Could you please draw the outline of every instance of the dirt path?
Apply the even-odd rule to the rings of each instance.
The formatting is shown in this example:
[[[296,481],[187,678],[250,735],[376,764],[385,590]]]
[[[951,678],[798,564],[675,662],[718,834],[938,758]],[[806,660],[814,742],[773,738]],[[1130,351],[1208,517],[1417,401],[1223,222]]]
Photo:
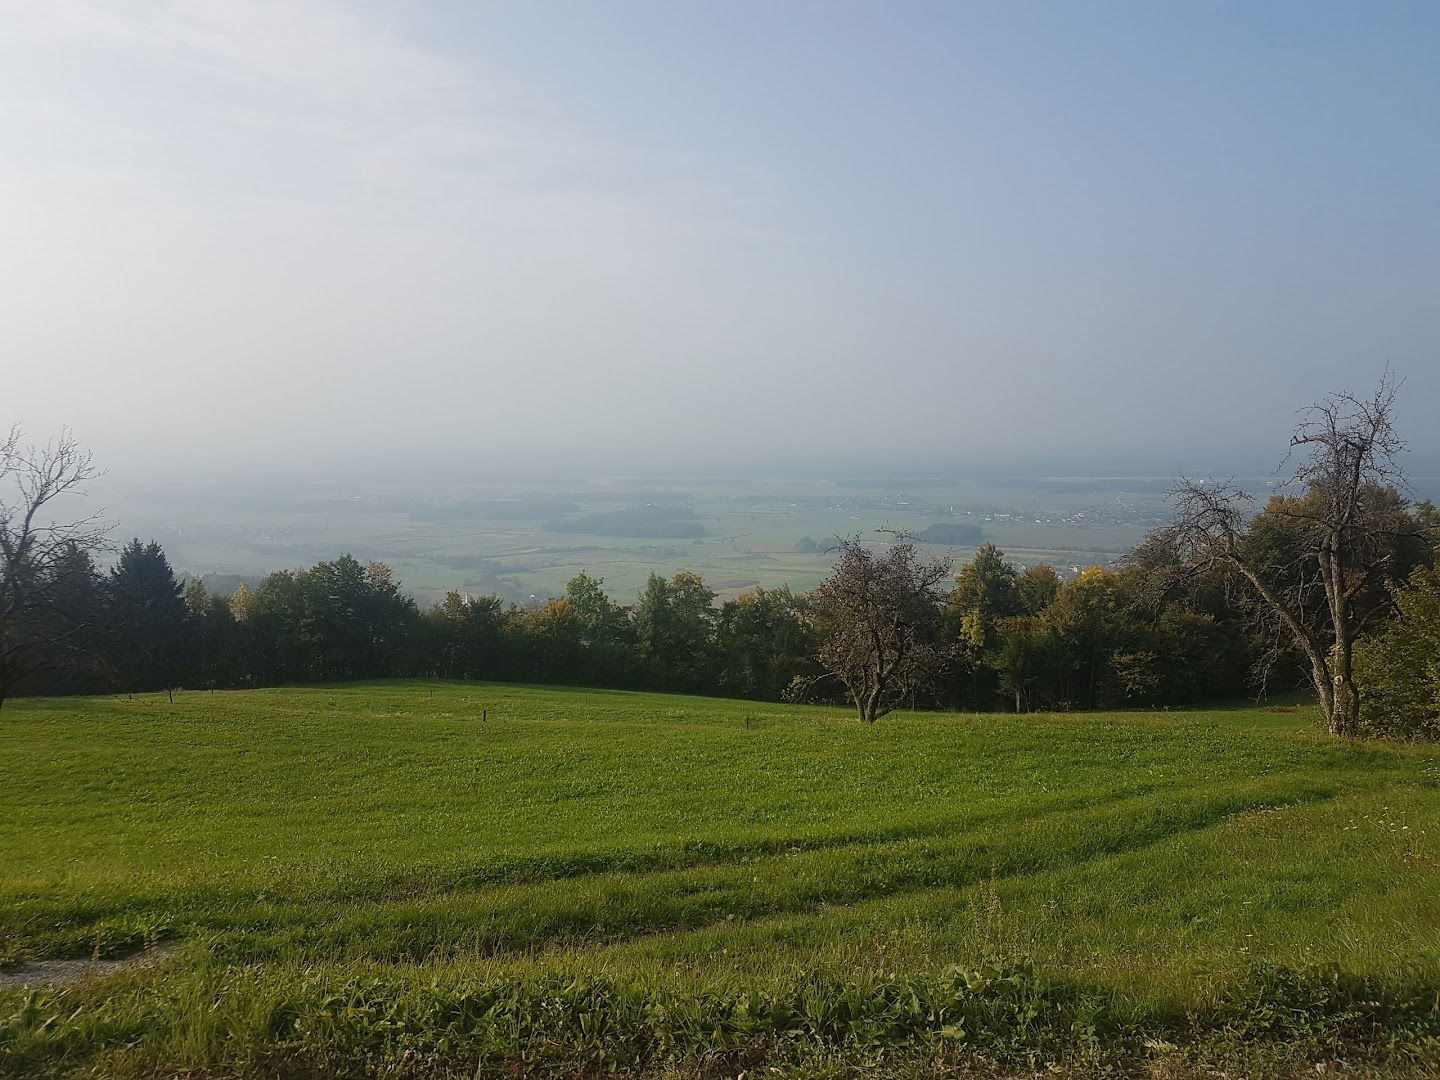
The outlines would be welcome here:
[[[56,959],[36,961],[0,968],[0,990],[43,985],[68,985],[125,971],[158,965],[174,951],[175,944],[165,943],[126,956],[106,959]]]

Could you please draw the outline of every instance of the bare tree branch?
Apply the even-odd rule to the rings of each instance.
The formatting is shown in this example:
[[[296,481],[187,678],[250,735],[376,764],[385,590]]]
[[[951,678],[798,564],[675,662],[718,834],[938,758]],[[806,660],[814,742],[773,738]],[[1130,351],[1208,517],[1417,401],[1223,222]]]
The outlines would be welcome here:
[[[75,637],[79,628],[60,616],[56,599],[78,564],[76,554],[94,552],[105,545],[107,532],[99,513],[73,517],[58,513],[58,504],[68,497],[81,495],[85,484],[101,475],[90,453],[83,449],[68,429],[44,445],[26,444],[19,426],[13,426],[0,446],[0,705],[21,680],[55,658],[61,646]]]
[[[1291,468],[1284,488],[1297,494],[1275,494],[1257,517],[1256,499],[1230,484],[1182,478],[1171,494],[1177,512],[1165,535],[1193,568],[1228,567],[1246,581],[1266,612],[1308,662],[1317,694],[1332,732],[1346,736],[1358,733],[1359,701],[1352,674],[1353,646],[1360,632],[1391,604],[1388,582],[1408,569],[1403,563],[1425,540],[1399,492],[1405,481],[1398,460],[1405,446],[1393,428],[1393,411],[1399,384],[1387,371],[1372,396],[1337,393],[1303,410],[1281,470]],[[1279,655],[1272,647],[1266,660]]]

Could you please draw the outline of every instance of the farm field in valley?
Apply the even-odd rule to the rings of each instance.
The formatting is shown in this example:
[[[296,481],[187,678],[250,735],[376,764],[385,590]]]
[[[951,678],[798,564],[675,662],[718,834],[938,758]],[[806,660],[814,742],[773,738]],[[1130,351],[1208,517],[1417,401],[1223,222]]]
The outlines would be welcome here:
[[[613,600],[629,604],[640,592],[649,573],[699,572],[723,600],[755,586],[810,589],[828,573],[832,558],[823,550],[835,537],[892,528],[919,534],[937,523],[974,527],[977,537],[967,543],[929,545],[934,553],[969,558],[978,544],[993,541],[1018,563],[1050,562],[1061,568],[1109,563],[1134,546],[1166,515],[1164,478],[996,480],[919,479],[743,479],[592,477],[550,481],[387,483],[376,480],[258,480],[241,492],[202,484],[104,491],[107,504],[123,509],[129,530],[160,540],[178,568],[189,573],[259,577],[273,570],[305,566],[350,552],[360,559],[386,561],[423,605],[436,601],[448,590],[496,594],[518,603],[562,594],[566,580],[583,571],[602,578]],[[796,551],[807,536],[822,550]]]
[[[16,1076],[78,1072],[294,1075],[309,1070],[467,1076],[770,1069],[797,1075],[933,1075],[955,1067],[1011,1072],[1171,1069],[1147,1074],[1297,1075],[1338,1056],[1360,1071],[1420,1075],[1440,1065],[1440,750],[1329,740],[1307,706],[1076,715],[896,714],[865,728],[848,711],[663,695],[477,684],[403,682],[297,689],[9,702],[0,720],[0,1071]],[[151,963],[26,990],[26,963],[125,956],[149,945]]]

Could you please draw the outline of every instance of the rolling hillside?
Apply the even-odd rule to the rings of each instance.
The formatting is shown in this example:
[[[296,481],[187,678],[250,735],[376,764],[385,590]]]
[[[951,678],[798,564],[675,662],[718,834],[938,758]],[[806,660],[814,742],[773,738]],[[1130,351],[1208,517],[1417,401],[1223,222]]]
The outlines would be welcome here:
[[[1292,1075],[1338,1057],[1357,1069],[1417,1075],[1440,1064],[1440,750],[1328,740],[1305,707],[1076,715],[897,714],[868,729],[841,711],[671,696],[474,684],[391,683],[308,689],[13,702],[0,720],[0,1011],[0,1071],[293,1075],[315,1068],[408,1075],[512,1075],[774,1069],[801,1075],[934,1075],[956,1067],[1011,1071],[1169,1068],[1175,1077],[1243,1063],[1241,1075]],[[25,990],[36,961],[130,956],[150,945],[147,964],[75,970],[75,980]]]

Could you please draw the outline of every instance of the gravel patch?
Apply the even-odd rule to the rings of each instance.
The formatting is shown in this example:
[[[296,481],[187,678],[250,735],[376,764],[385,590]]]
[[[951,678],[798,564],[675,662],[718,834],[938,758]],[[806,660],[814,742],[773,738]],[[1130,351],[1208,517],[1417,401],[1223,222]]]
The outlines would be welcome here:
[[[176,945],[166,942],[125,956],[112,958],[60,959],[39,960],[0,968],[0,989],[9,989],[50,985],[69,985],[92,979],[100,978],[120,972],[158,965],[174,951]]]

